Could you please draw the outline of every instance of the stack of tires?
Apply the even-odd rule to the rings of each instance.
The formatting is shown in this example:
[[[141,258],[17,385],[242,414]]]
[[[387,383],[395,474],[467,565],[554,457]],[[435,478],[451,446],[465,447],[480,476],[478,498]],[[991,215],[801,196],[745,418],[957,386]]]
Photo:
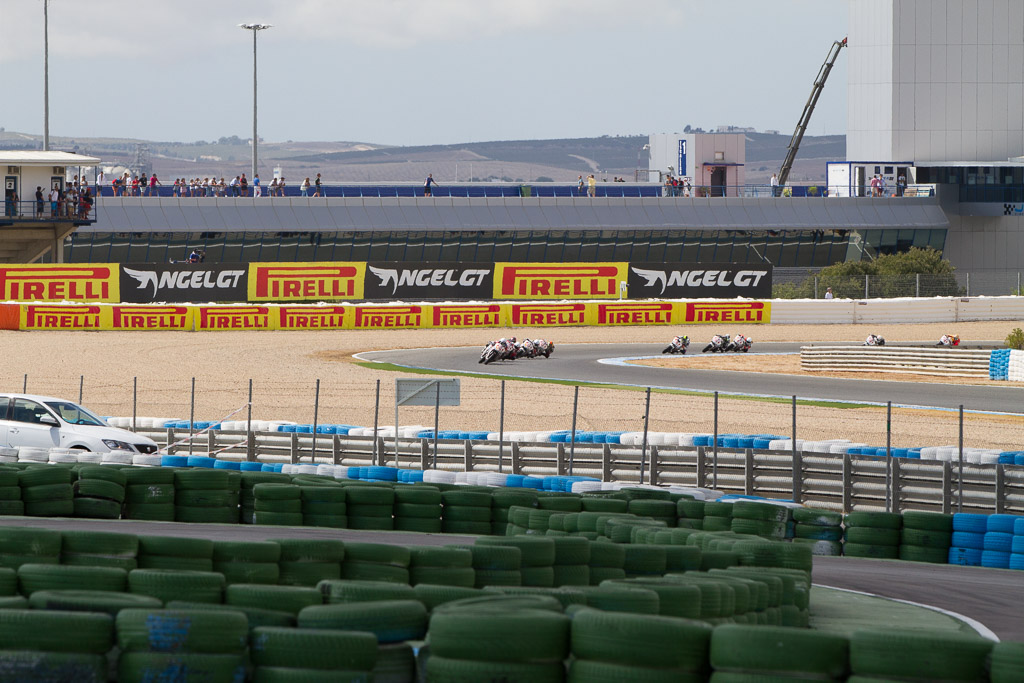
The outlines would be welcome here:
[[[237,524],[239,520],[238,493],[231,490],[232,486],[229,480],[232,474],[240,478],[240,473],[222,469],[203,469],[176,469],[174,476],[175,498],[175,521],[190,523],[226,523]]]
[[[781,540],[787,537],[787,524],[790,520],[790,508],[772,504],[746,500],[739,500],[733,504],[731,530],[735,533],[742,534],[755,535],[774,540]]]
[[[165,603],[172,601],[181,601],[216,605],[222,603],[225,584],[223,575],[214,572],[160,569],[136,569],[128,573],[128,586],[131,593],[145,595],[158,599]]]
[[[144,569],[176,570],[208,572],[213,571],[213,560],[214,542],[208,539],[139,535],[138,540],[138,567]],[[180,600],[187,598],[173,597]]]
[[[476,545],[493,546],[509,546],[518,548],[521,552],[521,570],[522,586],[542,587],[553,588],[554,582],[555,543],[553,538],[536,536],[517,536],[515,537],[482,537],[477,540]]]
[[[1011,555],[1008,568],[1020,570],[1024,570],[1024,517],[1019,517],[1014,521],[1013,534],[1014,536],[1011,545]]]
[[[590,553],[589,568],[590,584],[594,586],[600,585],[604,580],[619,580],[627,578],[624,567],[625,561],[625,546],[606,542],[591,542],[590,547]]]
[[[240,472],[240,521],[244,524],[254,524],[255,500],[254,488],[257,484],[266,483],[290,483],[290,476],[271,472],[253,471]]]
[[[428,615],[425,606],[416,599],[401,599],[317,605],[304,608],[298,613],[297,624],[300,629],[321,629],[369,632],[376,636],[379,645],[385,645],[413,640],[423,640],[427,633]]]
[[[968,566],[980,566],[984,547],[984,537],[987,530],[987,515],[968,513],[955,513],[953,517],[953,530],[948,559],[949,564]]]
[[[923,632],[894,628],[879,628],[856,631],[850,637],[850,658],[851,678],[866,680],[984,681],[988,679],[986,664],[993,645],[992,641],[972,635],[931,631]],[[1019,680],[1020,670],[1016,672]]]
[[[18,681],[59,681],[72,680],[76,682],[101,683],[108,680],[107,654],[114,644],[113,618],[107,614],[41,610],[6,610],[0,610],[0,639],[4,644],[3,671],[5,680]]]
[[[733,507],[734,503],[729,503],[713,501],[705,501],[704,508],[704,515],[702,527],[704,531],[730,531],[732,526]]]
[[[318,540],[294,539],[269,539],[280,546],[279,575],[279,583],[284,585],[315,586],[322,580],[337,580],[341,578],[341,564],[345,557],[345,546],[341,541],[324,539]]]
[[[21,490],[21,499],[24,504],[24,514],[28,516],[51,517],[71,517],[74,513],[73,471],[66,467],[41,465],[28,467],[18,473],[18,479]]]
[[[425,584],[473,588],[476,582],[472,552],[467,549],[452,547],[437,547],[419,546],[410,548],[409,579],[411,585]]]
[[[1014,523],[1018,517],[1005,514],[994,514],[988,516],[983,543],[983,550],[981,558],[981,565],[985,567],[1009,569],[1010,563],[1014,533]]]
[[[346,504],[346,489],[338,485],[319,485],[315,486],[301,486],[302,524],[306,526],[337,528],[346,528],[348,524]]]
[[[570,619],[559,611],[514,607],[516,598],[509,597],[504,601],[495,601],[491,607],[485,600],[464,607],[457,601],[437,608],[432,615],[429,639],[430,655],[426,663],[426,677],[428,681],[533,681],[539,683],[562,681],[565,675],[563,661],[569,654]],[[532,604],[524,599],[523,604]]]
[[[583,609],[573,616],[571,628],[571,646],[573,657],[569,667],[568,681],[575,683],[591,682],[610,683],[617,681],[690,681],[705,680],[708,664],[708,651],[712,630],[710,626],[689,620],[667,617]]]
[[[506,529],[505,535],[510,536],[514,536],[525,535],[529,533],[529,527],[530,513],[534,508],[533,506],[513,505],[508,508],[507,516],[509,520]]]
[[[590,578],[591,542],[584,538],[571,536],[553,538],[555,552],[553,570],[555,587],[568,586],[585,586],[590,585]]]
[[[442,529],[442,494],[436,487],[425,485],[409,485],[395,488],[394,521],[395,530],[426,533],[440,533]]]
[[[474,571],[475,588],[482,588],[490,586],[522,586],[522,553],[519,548],[510,546],[481,545],[466,546],[452,545],[446,547],[469,550],[472,557],[472,567]]]
[[[509,535],[515,535],[509,533],[509,526],[512,522],[510,512],[513,506],[528,508],[535,507],[537,499],[537,492],[532,489],[505,488],[495,490],[491,495],[491,533],[496,536]],[[525,524],[520,533],[526,533]]]
[[[377,660],[377,640],[372,634],[340,630],[272,627],[260,627],[253,630],[251,636],[251,654],[255,680],[282,681],[374,680],[372,672]]]
[[[138,537],[132,534],[94,531],[80,531],[71,530],[62,532],[61,554],[60,561],[62,565],[114,568],[127,571],[138,568],[137,557],[139,547]]]
[[[710,638],[710,662],[715,676],[727,680],[802,680],[837,681],[845,680],[848,670],[849,638],[844,634],[822,632],[776,626],[753,626],[736,624],[716,627]]]
[[[13,468],[4,467],[0,467],[0,516],[20,516],[24,515],[24,504],[21,497],[22,493],[18,478],[18,470]]]
[[[653,518],[653,519],[664,521],[667,527],[676,527],[678,518],[678,503],[670,500],[649,499],[637,498],[628,501],[628,512],[637,516]]]
[[[120,519],[122,510],[122,506],[125,501],[127,480],[125,473],[115,467],[105,466],[85,466],[78,469],[78,479],[73,483],[74,501],[74,515],[77,517],[103,519]]]
[[[259,525],[302,526],[304,519],[300,487],[292,484],[276,483],[259,483],[252,488],[253,502],[253,523]]]
[[[705,501],[701,500],[684,499],[677,501],[676,505],[677,523],[677,527],[703,530],[704,511]]]
[[[348,527],[352,529],[373,530],[394,530],[393,511],[395,496],[393,488],[381,486],[359,485],[346,486]]]
[[[174,483],[174,470],[170,468],[154,467],[133,467],[121,469],[125,477],[125,502],[122,515],[126,519],[152,521],[174,521],[174,504],[175,500]]]
[[[3,550],[0,554],[0,568],[5,568],[17,570],[22,564],[59,564],[62,545],[62,534],[58,531],[43,529],[12,527],[0,527],[0,546]]]
[[[842,546],[841,542],[843,533],[842,524],[843,518],[841,513],[832,511],[808,508],[796,508],[791,511],[794,523],[794,543],[810,545],[812,554],[822,556],[839,556],[842,552]]]
[[[245,656],[249,632],[248,621],[243,613],[224,610],[212,610],[126,609],[119,612],[116,619],[118,645],[121,651],[118,663],[118,680],[124,683],[171,680],[245,680]]]
[[[359,580],[382,581],[408,585],[410,581],[409,565],[411,557],[409,549],[403,546],[368,543],[349,542],[345,544],[345,556],[341,568],[341,578],[348,580]]]
[[[901,560],[946,564],[949,558],[949,551],[952,543],[953,515],[928,512],[908,511],[903,513],[903,524],[899,554]]]
[[[278,584],[280,575],[279,563],[281,556],[281,548],[277,543],[256,541],[213,541],[213,571],[223,574],[228,585],[236,583]]]
[[[443,508],[442,517],[442,532],[447,533],[481,535],[491,535],[491,494],[487,492],[452,490],[442,493]]]
[[[296,616],[300,610],[308,606],[323,604],[324,600],[322,594],[317,588],[309,587],[256,584],[233,584],[226,587],[224,604],[232,606],[250,609],[264,609],[286,613]]]
[[[902,519],[898,513],[855,511],[846,515],[843,552],[845,556],[884,559],[895,559],[899,558],[900,534]]]
[[[664,575],[667,565],[667,556],[665,547],[656,545],[623,544],[625,554],[623,567],[627,578],[641,578]]]

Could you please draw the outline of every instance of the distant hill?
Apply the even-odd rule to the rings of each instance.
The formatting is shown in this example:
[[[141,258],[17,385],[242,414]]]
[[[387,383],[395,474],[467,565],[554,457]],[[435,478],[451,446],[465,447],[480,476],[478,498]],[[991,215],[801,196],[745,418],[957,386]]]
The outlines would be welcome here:
[[[518,182],[550,180],[566,182],[591,172],[609,180],[618,175],[632,181],[641,159],[641,149],[648,140],[647,136],[604,136],[592,138],[498,141],[444,145],[393,147],[360,142],[262,142],[259,149],[262,173],[268,176],[278,167],[291,184],[320,172],[328,182],[381,182],[420,181],[431,172],[441,184],[467,180]],[[250,147],[247,140],[235,136],[191,143],[105,138],[68,138],[51,136],[51,148],[96,155],[108,166],[133,166],[146,161],[161,178],[188,177],[231,177],[249,171]],[[824,180],[825,161],[845,159],[845,136],[805,136],[791,178],[793,182]],[[746,176],[749,183],[766,182],[773,171],[779,170],[790,136],[748,132],[746,142]],[[0,132],[0,149],[41,149],[41,137],[11,132]]]

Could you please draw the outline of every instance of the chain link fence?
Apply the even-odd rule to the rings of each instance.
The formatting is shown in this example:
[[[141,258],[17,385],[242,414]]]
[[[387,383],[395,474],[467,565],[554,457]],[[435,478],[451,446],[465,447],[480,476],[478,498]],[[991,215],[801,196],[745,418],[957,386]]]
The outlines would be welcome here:
[[[945,274],[915,274],[863,275],[843,277],[823,276],[801,269],[776,268],[773,272],[773,297],[781,299],[824,298],[827,289],[831,287],[834,297],[854,299],[908,297],[936,297],[1024,295],[1022,288],[1022,272],[1009,270],[976,272],[962,271]]]

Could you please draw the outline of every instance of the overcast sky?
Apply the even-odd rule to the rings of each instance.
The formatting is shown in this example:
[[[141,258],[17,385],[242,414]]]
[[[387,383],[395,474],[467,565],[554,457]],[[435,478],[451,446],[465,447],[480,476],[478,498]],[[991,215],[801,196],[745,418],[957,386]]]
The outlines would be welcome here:
[[[643,134],[680,131],[687,124],[706,128],[729,124],[792,132],[818,71],[833,41],[846,35],[848,0],[431,0],[49,0],[50,132],[53,136],[117,136],[173,141],[252,136],[252,34],[237,27],[242,22],[264,22],[274,27],[259,34],[259,134],[267,141],[322,140],[418,145],[497,140]],[[8,131],[43,133],[43,0],[0,0],[0,125]],[[846,65],[841,56],[812,121],[810,134],[842,134],[846,128]]]

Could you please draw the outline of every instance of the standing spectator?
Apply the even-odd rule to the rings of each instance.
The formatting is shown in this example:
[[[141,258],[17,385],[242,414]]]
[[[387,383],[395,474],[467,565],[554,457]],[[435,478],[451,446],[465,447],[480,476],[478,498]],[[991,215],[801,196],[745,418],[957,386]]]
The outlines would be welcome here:
[[[179,179],[176,177],[172,186],[172,197],[180,197],[180,186]]]
[[[229,184],[229,191],[232,197],[238,197],[238,192],[239,176],[236,176]]]
[[[306,177],[300,186],[300,197],[308,197],[308,191],[310,187],[310,178]]]
[[[594,175],[590,174],[587,179],[588,191],[588,197],[596,197],[596,179]]]
[[[286,177],[282,176],[279,178],[277,190],[280,197],[284,197],[285,191],[285,178]]]
[[[96,196],[100,196],[102,192],[102,187],[105,182],[105,175],[103,170],[100,168],[97,174],[95,183],[96,191]]]
[[[832,300],[834,297],[833,292],[831,287],[827,287],[824,297],[824,299],[828,300]]]
[[[896,186],[896,194],[900,197],[904,196],[905,191],[907,184],[906,174],[901,174],[897,177]]]
[[[238,187],[240,196],[244,197],[248,197],[248,181],[244,172],[240,175]]]
[[[321,174],[317,172],[314,184],[315,188],[314,197],[322,197],[326,195],[323,192],[322,185]]]
[[[770,180],[771,193],[773,197],[778,197],[778,178],[776,173],[773,173]]]
[[[35,209],[35,214],[37,217],[41,217],[43,213],[44,209],[44,195],[41,186],[37,186],[35,193],[36,206]]]
[[[878,174],[875,174],[870,181],[871,195],[872,197],[876,197],[880,196],[880,185],[879,178]]]
[[[586,184],[584,179],[582,175],[578,175],[578,180],[577,187],[579,196],[583,196],[584,194]]]
[[[884,175],[879,175],[879,196],[882,197],[886,196],[886,183]]]
[[[275,175],[272,179],[269,185],[269,195],[273,197],[276,193],[278,185],[278,179]]]
[[[142,195],[139,177],[136,175],[132,176],[131,187],[131,192],[132,196],[136,196],[141,197]]]
[[[253,176],[253,194],[254,198],[262,196],[262,190],[258,173]]]
[[[49,194],[49,199],[51,207],[51,215],[55,217],[59,215],[59,209],[60,193],[57,185],[54,185]]]
[[[93,202],[90,188],[87,186],[83,188],[80,194],[80,217],[84,219],[88,218],[91,211]]]
[[[157,196],[157,186],[161,184],[156,175],[153,171],[149,180],[149,184],[148,188],[149,196]]]
[[[438,184],[436,182],[433,178],[432,174],[428,174],[428,176],[425,181],[424,188],[424,197],[432,197],[432,187]]]

